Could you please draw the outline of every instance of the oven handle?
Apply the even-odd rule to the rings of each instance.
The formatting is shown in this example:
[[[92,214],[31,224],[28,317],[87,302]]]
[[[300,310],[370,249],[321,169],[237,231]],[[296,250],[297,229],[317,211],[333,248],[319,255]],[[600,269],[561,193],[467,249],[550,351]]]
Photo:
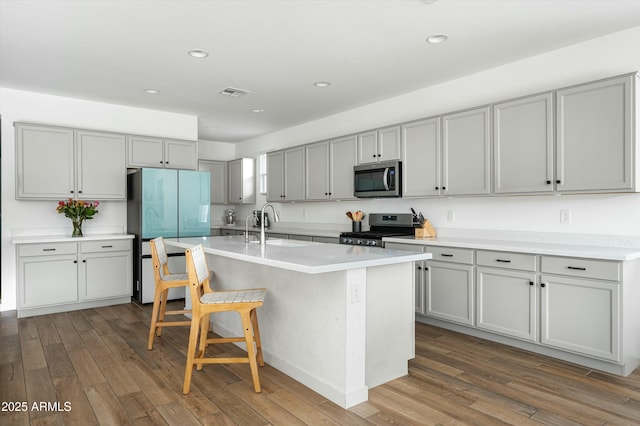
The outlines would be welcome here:
[[[383,176],[383,182],[385,190],[385,191],[389,191],[388,179],[389,171],[390,167],[386,167]]]

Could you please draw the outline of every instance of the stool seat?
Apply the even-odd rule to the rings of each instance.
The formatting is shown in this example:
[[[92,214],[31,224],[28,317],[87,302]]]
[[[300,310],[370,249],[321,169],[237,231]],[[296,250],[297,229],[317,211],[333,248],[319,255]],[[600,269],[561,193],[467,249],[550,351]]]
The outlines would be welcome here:
[[[255,302],[260,302],[264,301],[265,291],[261,289],[258,290],[224,291],[204,294],[200,299],[203,304],[217,304],[232,303]]]

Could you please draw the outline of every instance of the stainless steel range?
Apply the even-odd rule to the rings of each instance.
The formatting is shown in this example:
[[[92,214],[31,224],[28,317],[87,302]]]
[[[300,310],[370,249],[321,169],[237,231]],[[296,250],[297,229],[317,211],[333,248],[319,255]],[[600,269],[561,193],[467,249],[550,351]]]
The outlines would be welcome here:
[[[414,218],[412,214],[407,214],[401,213],[397,214],[379,213],[371,213],[369,217],[370,230],[361,232],[344,232],[340,234],[340,244],[355,245],[360,245],[378,247],[384,247],[382,239],[385,237],[414,235]]]

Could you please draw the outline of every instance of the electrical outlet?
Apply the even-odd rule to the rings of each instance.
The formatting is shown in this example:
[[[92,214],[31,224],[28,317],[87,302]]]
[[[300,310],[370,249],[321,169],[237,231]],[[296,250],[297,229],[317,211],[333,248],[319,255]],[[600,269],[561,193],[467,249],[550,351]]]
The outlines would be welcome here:
[[[561,209],[560,212],[560,223],[563,224],[570,224],[571,222],[571,210],[567,209]]]
[[[454,221],[455,223],[455,210],[448,210],[447,213],[447,222],[453,223]]]
[[[351,304],[361,303],[362,301],[362,290],[361,286],[362,286],[360,282],[356,282],[351,285]]]

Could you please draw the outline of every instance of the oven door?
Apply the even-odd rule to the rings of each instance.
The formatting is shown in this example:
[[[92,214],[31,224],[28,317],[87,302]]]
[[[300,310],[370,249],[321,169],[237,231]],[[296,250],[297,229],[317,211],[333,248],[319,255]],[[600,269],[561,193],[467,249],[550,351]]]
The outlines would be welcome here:
[[[389,162],[374,164],[354,166],[354,186],[355,190],[354,195],[361,198],[386,197],[401,197],[400,184],[401,180],[400,177],[401,165],[399,161]]]

